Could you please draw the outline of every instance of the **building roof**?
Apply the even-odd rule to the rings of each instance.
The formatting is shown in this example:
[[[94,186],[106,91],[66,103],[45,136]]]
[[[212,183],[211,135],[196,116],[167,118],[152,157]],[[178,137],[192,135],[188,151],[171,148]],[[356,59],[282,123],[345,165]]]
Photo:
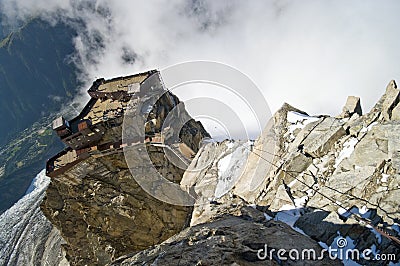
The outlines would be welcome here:
[[[134,90],[134,88],[140,88],[140,84],[153,74],[158,72],[155,69],[150,71],[124,77],[113,78],[109,80],[101,79],[96,80],[88,91],[88,92],[92,97],[79,115],[71,120],[69,122],[72,132],[78,132],[77,125],[81,119],[91,119],[92,125],[121,116],[128,103],[114,97],[111,97],[111,93],[121,92],[130,93],[128,89]],[[103,95],[110,93],[110,97],[102,98],[95,98],[96,93]]]

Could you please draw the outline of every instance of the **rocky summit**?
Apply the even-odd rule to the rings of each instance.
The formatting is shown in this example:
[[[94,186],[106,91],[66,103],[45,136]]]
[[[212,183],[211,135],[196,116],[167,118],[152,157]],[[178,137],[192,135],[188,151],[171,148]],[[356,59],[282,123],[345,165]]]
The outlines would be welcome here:
[[[363,114],[360,98],[352,96],[348,98],[341,114],[335,117],[325,115],[313,116],[286,103],[276,112],[262,134],[255,140],[227,140],[220,142],[212,141],[200,123],[193,121],[183,108],[178,114],[172,110],[181,103],[178,98],[164,88],[158,72],[154,71],[123,78],[96,81],[90,90],[91,100],[79,116],[69,121],[59,118],[54,124],[54,129],[68,148],[48,161],[47,172],[51,179],[41,206],[41,210],[63,239],[66,260],[72,265],[330,265],[397,265],[400,257],[400,137],[400,92],[395,82],[391,81],[382,97],[370,111]],[[193,206],[174,205],[152,196],[153,193],[167,194],[163,183],[151,182],[148,189],[136,178],[140,175],[147,180],[154,180],[146,162],[137,148],[134,158],[127,158],[123,153],[138,144],[142,144],[157,172],[193,197]],[[138,131],[137,138],[124,138],[124,115],[134,112],[133,119],[143,121],[143,129],[134,126],[129,130]],[[182,125],[178,130],[164,124],[169,118],[169,114]],[[342,255],[347,252],[362,254],[350,258]],[[55,249],[56,254],[65,254]]]

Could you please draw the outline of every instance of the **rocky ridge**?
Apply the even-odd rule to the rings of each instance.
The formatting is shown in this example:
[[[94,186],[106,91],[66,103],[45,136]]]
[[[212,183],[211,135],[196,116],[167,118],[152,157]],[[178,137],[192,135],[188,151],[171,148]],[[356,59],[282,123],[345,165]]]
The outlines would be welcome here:
[[[193,186],[196,192],[204,197],[200,198],[192,216],[191,225],[207,223],[220,213],[221,207],[234,198],[240,198],[245,204],[252,205],[272,219],[285,222],[301,233],[311,237],[325,247],[335,247],[338,238],[346,238],[348,246],[360,250],[371,249],[377,254],[396,254],[397,261],[400,255],[399,230],[400,169],[399,160],[400,143],[398,139],[399,125],[399,93],[395,81],[390,81],[385,93],[369,113],[362,115],[360,101],[358,97],[349,97],[342,114],[337,117],[323,116],[311,116],[285,103],[275,114],[273,126],[267,127],[263,134],[254,143],[227,141],[220,144],[212,143],[200,150],[194,161],[213,161],[202,170],[195,173],[185,173],[182,184]],[[254,181],[254,172],[264,175],[259,186],[250,190],[249,183]],[[223,198],[217,190],[220,185],[227,182],[226,175],[230,186]],[[385,265],[389,262],[376,261],[372,262],[361,258],[358,263],[372,265]],[[221,169],[221,162],[230,157],[232,164],[226,169]],[[236,162],[242,161],[243,167]],[[243,154],[241,158],[234,154]],[[209,159],[211,153],[214,159]],[[273,141],[274,147],[269,146]]]
[[[361,252],[369,248],[376,254],[396,254],[391,263],[397,263],[400,255],[399,244],[399,188],[400,175],[398,129],[400,118],[399,91],[394,80],[388,86],[385,93],[370,112],[363,115],[359,97],[349,97],[341,114],[336,117],[310,115],[285,103],[273,116],[273,120],[256,141],[227,140],[220,143],[210,141],[199,149],[188,170],[177,169],[167,161],[161,149],[151,147],[150,156],[159,170],[197,197],[194,208],[173,206],[156,200],[142,190],[130,174],[124,158],[120,155],[114,154],[95,159],[88,159],[69,172],[50,184],[42,209],[45,214],[60,231],[66,242],[67,257],[72,265],[82,265],[86,263],[122,265],[294,265],[299,261],[289,259],[284,261],[275,255],[260,260],[256,253],[267,244],[270,249],[312,248],[319,252],[323,248],[338,248],[338,238],[346,239],[348,248],[356,248]],[[354,265],[355,261],[324,260],[304,260],[302,265]],[[369,261],[362,258],[355,260],[359,264],[376,265],[387,265],[390,261]],[[188,144],[193,146],[199,139],[187,134]]]

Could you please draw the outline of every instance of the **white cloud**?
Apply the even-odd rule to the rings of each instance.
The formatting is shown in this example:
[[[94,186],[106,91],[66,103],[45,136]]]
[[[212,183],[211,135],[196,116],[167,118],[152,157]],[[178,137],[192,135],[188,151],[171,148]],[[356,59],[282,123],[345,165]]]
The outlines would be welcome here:
[[[249,75],[262,90],[273,112],[285,101],[310,113],[323,113],[338,114],[348,95],[361,96],[364,111],[368,111],[384,92],[385,85],[392,79],[400,78],[400,38],[398,34],[398,14],[400,10],[400,2],[396,1],[206,1],[165,0],[143,1],[101,0],[93,3],[90,9],[80,1],[10,0],[2,3],[1,9],[11,18],[25,19],[33,15],[40,15],[53,22],[62,21],[70,23],[77,27],[79,33],[74,41],[76,48],[76,62],[84,73],[82,77],[88,84],[96,77],[108,77],[119,76],[149,69],[160,68],[186,60],[209,60],[227,63]],[[80,19],[84,24],[78,27]]]

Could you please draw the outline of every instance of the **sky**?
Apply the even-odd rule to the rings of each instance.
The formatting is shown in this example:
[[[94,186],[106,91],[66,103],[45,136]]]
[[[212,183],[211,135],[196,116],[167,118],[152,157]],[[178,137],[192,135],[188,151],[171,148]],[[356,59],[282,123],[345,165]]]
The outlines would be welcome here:
[[[244,73],[258,86],[273,113],[285,102],[312,114],[339,115],[348,95],[360,96],[363,110],[368,111],[384,92],[390,80],[400,78],[400,50],[399,21],[400,1],[321,1],[273,1],[207,0],[201,1],[171,0],[130,1],[114,0],[110,1],[44,0],[0,0],[0,10],[8,19],[9,24],[17,24],[31,17],[39,16],[51,23],[68,23],[77,30],[78,34],[73,41],[75,47],[74,62],[80,71],[79,78],[85,83],[82,92],[98,77],[110,78],[151,69],[161,69],[178,63],[195,60],[207,60],[224,63]],[[211,90],[204,90],[207,97],[214,97]],[[181,95],[187,100],[191,95]],[[76,99],[82,102],[82,95]]]

